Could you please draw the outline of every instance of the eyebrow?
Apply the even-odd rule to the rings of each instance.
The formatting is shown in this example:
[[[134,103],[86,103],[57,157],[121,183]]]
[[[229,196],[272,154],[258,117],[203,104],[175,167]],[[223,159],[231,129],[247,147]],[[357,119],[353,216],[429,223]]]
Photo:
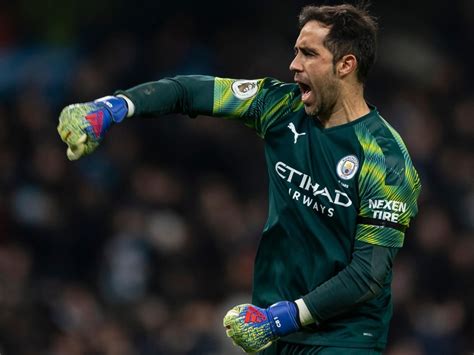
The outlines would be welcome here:
[[[299,46],[299,47],[295,45],[294,48],[295,53],[297,50],[309,53],[317,54],[318,52],[315,48],[311,48],[306,46]]]

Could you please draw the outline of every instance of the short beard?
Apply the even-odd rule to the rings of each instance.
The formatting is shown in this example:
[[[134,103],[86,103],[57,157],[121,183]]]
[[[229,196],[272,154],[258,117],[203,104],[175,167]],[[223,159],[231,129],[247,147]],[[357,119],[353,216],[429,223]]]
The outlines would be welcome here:
[[[339,85],[335,82],[334,82],[327,86],[325,92],[326,94],[323,99],[322,95],[318,106],[311,112],[307,114],[311,116],[316,117],[322,121],[328,121],[332,114],[337,101],[340,94],[340,90]]]
[[[314,108],[316,109],[310,110],[310,108],[305,106],[304,108],[307,115],[311,117],[317,118],[320,110],[319,111],[319,107]]]
[[[330,100],[326,100],[327,101],[331,101],[331,105],[324,105],[323,107],[322,103],[314,108],[312,109],[308,107],[304,107],[306,114],[311,117],[320,119],[322,121],[327,121],[331,115],[332,113],[337,100],[337,95],[329,95],[334,98]]]

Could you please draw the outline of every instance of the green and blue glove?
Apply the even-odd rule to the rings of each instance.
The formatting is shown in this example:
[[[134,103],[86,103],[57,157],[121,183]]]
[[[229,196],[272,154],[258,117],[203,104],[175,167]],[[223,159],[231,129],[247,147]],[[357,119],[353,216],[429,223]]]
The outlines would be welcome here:
[[[85,155],[92,153],[97,147],[112,124],[121,122],[127,115],[128,110],[127,103],[123,97],[107,96],[91,102],[75,104],[65,107],[61,112],[57,129],[62,140],[68,145],[67,156],[69,160],[76,160]]]
[[[234,343],[239,346],[247,353],[260,351],[271,345],[271,343],[279,338],[297,331],[301,328],[299,320],[298,309],[294,302],[282,301],[276,303],[265,309],[249,304],[244,304],[236,306],[226,313],[223,322],[228,337],[233,339]]]

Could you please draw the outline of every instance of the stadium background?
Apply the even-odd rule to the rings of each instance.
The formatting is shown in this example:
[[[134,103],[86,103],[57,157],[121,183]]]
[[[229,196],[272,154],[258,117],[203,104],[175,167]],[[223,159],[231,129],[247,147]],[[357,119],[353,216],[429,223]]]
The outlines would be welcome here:
[[[113,129],[95,154],[73,164],[65,159],[65,147],[56,133],[57,117],[63,105],[94,99],[124,88],[170,75],[197,73],[240,78],[274,77],[290,81],[289,64],[297,34],[296,17],[304,1],[211,2],[201,1],[42,1],[20,0],[0,3],[0,354],[5,355],[70,355],[89,354],[120,355],[241,354],[225,337],[220,321],[227,308],[250,299],[252,263],[266,213],[266,179],[261,140],[240,124],[204,117],[194,120],[173,115],[157,119],[131,119]],[[471,354],[474,350],[474,197],[473,172],[474,100],[472,58],[474,31],[474,1],[401,1],[372,3],[371,12],[380,19],[380,58],[369,78],[367,96],[403,135],[424,183],[419,214],[407,234],[405,245],[396,259],[393,286],[395,309],[387,355],[432,355]]]

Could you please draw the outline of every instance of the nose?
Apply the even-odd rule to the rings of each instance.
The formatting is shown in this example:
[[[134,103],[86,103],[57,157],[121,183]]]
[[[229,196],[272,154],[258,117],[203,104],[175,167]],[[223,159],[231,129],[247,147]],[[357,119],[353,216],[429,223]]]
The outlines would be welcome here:
[[[296,55],[290,64],[289,69],[293,72],[301,72],[303,69],[298,55]]]

